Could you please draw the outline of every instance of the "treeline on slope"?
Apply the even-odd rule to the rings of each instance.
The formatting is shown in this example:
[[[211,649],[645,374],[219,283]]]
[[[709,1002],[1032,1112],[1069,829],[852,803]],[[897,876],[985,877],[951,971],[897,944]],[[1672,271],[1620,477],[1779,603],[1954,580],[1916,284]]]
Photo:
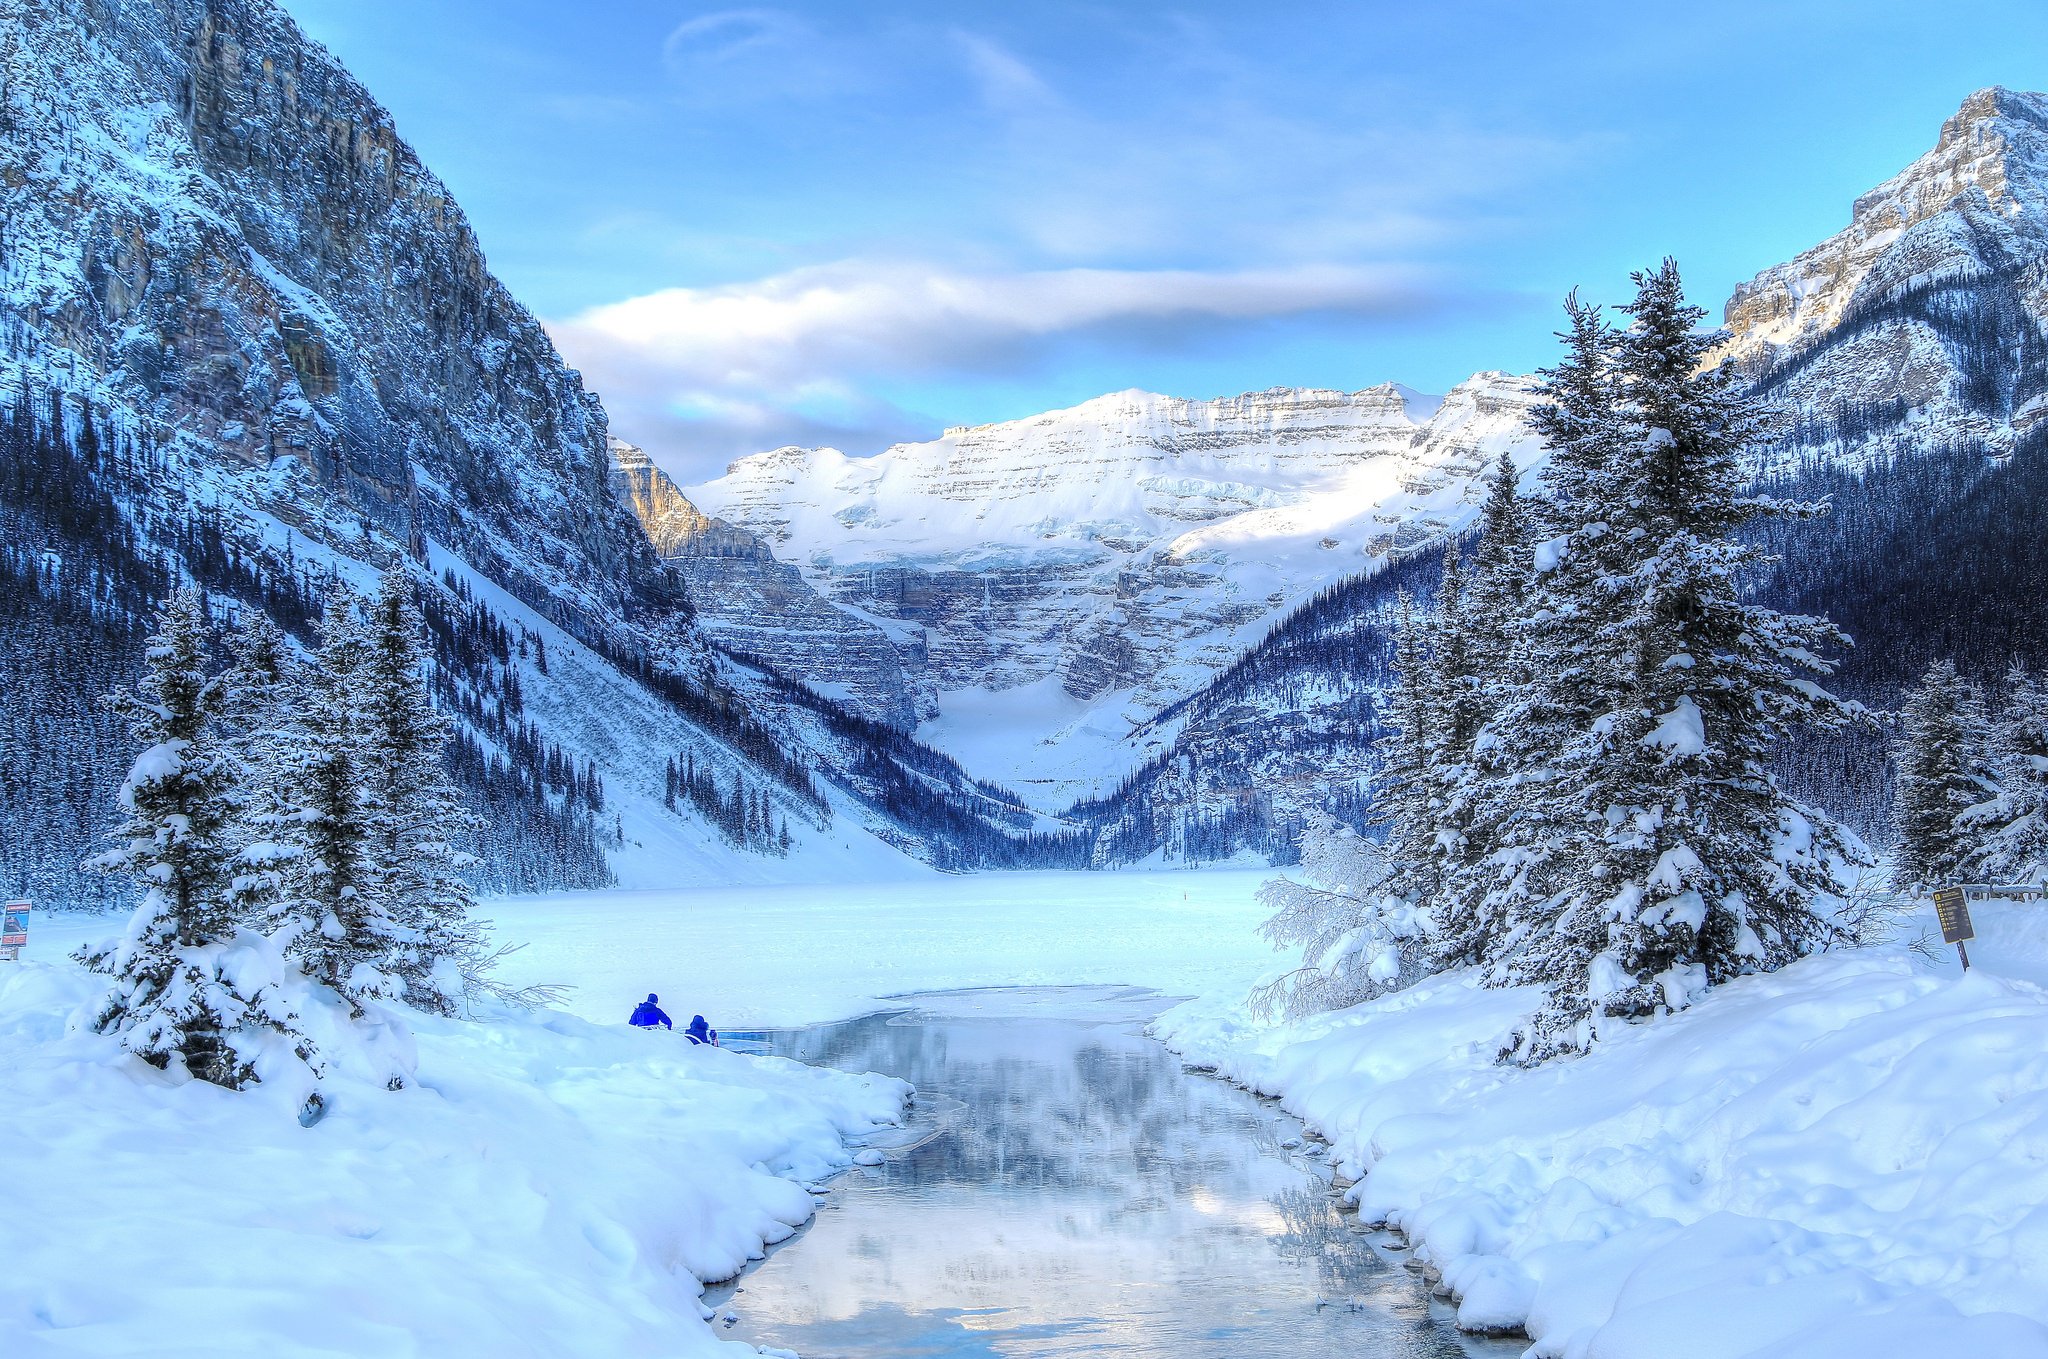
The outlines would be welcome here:
[[[1896,836],[1890,720],[1932,660],[1947,659],[1967,678],[1996,688],[2015,661],[2037,670],[2048,664],[2048,562],[2037,521],[2048,496],[2048,426],[2036,425],[1999,455],[1975,440],[1930,447],[1894,439],[1866,449],[1861,467],[1813,460],[1763,485],[1767,493],[1828,502],[1831,511],[1820,521],[1760,526],[1757,539],[1780,559],[1763,567],[1753,587],[1757,597],[1792,612],[1827,614],[1854,640],[1836,679],[1837,690],[1886,716],[1885,723],[1803,738],[1779,758],[1792,787],[1838,812],[1863,835],[1883,844]]]
[[[1394,603],[1404,592],[1424,601],[1432,599],[1443,567],[1440,553],[1424,551],[1328,586],[1282,618],[1261,640],[1205,686],[1173,703],[1147,724],[1155,730],[1185,720],[1175,745],[1130,774],[1110,794],[1077,802],[1062,816],[1095,832],[1092,864],[1104,868],[1134,863],[1161,852],[1188,863],[1214,862],[1250,852],[1277,866],[1298,862],[1298,842],[1311,807],[1325,811],[1347,826],[1365,827],[1373,803],[1369,780],[1323,785],[1309,795],[1275,800],[1273,783],[1254,764],[1295,771],[1288,781],[1301,784],[1304,771],[1327,771],[1338,748],[1366,752],[1383,732],[1379,696],[1390,683],[1393,655],[1391,620]]]
[[[250,553],[228,540],[212,514],[174,515],[153,504],[149,487],[169,475],[165,455],[148,440],[111,429],[91,408],[53,392],[18,394],[0,413],[0,567],[8,587],[0,608],[0,684],[7,692],[0,763],[0,891],[71,904],[107,904],[109,886],[79,865],[100,848],[118,817],[106,779],[120,741],[119,725],[99,701],[138,666],[152,611],[185,578],[212,594],[260,610],[305,643],[331,580],[283,555]],[[546,767],[565,758],[551,743],[535,739],[487,748],[487,715],[450,744],[446,759],[472,809],[485,820],[474,836],[477,886],[502,891],[602,885],[612,880],[592,815],[581,799],[550,791]],[[502,677],[436,645],[437,692],[501,689]],[[123,501],[139,507],[132,521]]]

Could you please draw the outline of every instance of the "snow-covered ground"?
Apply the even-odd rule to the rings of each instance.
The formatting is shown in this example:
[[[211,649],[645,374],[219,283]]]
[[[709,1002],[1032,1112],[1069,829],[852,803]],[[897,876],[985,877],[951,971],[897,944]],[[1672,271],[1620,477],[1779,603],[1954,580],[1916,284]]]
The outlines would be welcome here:
[[[1931,959],[1900,945],[1827,955],[1725,987],[1679,1015],[1605,1039],[1588,1057],[1524,1072],[1493,1063],[1500,1036],[1532,1000],[1451,977],[1351,1010],[1282,1026],[1254,1024],[1228,996],[1186,1004],[1163,1017],[1156,1031],[1186,1056],[1283,1101],[1329,1138],[1363,1217],[1398,1225],[1461,1298],[1460,1321],[1473,1327],[1526,1328],[1540,1359],[1873,1359],[1942,1353],[1999,1359],[2048,1356],[2048,992],[2020,977],[2048,973],[2048,908],[1982,906],[1976,970],[1964,978],[1946,950]]]
[[[1011,983],[1129,981],[1179,993],[1240,990],[1272,961],[1252,936],[1254,874],[925,876],[882,885],[598,893],[489,903],[502,939],[527,943],[509,979],[571,984],[570,1011],[467,1022],[417,1018],[417,1083],[393,1093],[349,1070],[346,1038],[317,1034],[340,1068],[326,1082],[331,1112],[311,1129],[296,1122],[297,1092],[280,1086],[239,1094],[170,1081],[67,1023],[98,989],[65,955],[80,942],[119,930],[118,917],[36,917],[26,963],[0,966],[0,1146],[8,1149],[0,1199],[0,1356],[25,1359],[92,1354],[322,1356],[688,1355],[724,1346],[700,1318],[699,1280],[723,1279],[811,1216],[809,1183],[851,1162],[847,1143],[899,1116],[903,1083],[686,1045],[676,1035],[627,1030],[622,1017],[650,989],[680,1021],[700,1009],[721,1025],[804,1022],[859,1013],[902,991]]]
[[[0,1354],[691,1354],[720,1343],[698,1320],[698,1279],[723,1276],[810,1213],[803,1183],[847,1162],[846,1143],[897,1114],[901,1087],[632,1033],[617,1022],[650,989],[679,1020],[700,1011],[724,1028],[811,1022],[869,1011],[908,991],[1025,984],[1126,983],[1202,998],[1169,1011],[1158,1031],[1189,1057],[1284,1100],[1329,1137],[1365,1216],[1396,1222],[1458,1292],[1470,1324],[1527,1328],[1541,1359],[1884,1359],[1938,1352],[1990,1359],[2048,1356],[2048,990],[2048,908],[1979,906],[1975,973],[1897,945],[1826,956],[1718,990],[1685,1013],[1613,1036],[1587,1057],[1524,1073],[1491,1062],[1498,1038],[1531,998],[1443,979],[1382,1002],[1292,1025],[1254,1024],[1238,1002],[1278,960],[1258,940],[1255,872],[933,876],[892,883],[565,895],[488,903],[501,939],[528,942],[509,979],[574,985],[566,1013],[474,1023],[419,1019],[419,1084],[396,1094],[338,1076],[329,1117],[302,1130],[283,1091],[238,1096],[165,1082],[65,1027],[91,980],[55,958],[111,921],[37,921],[28,965],[0,972],[0,1144],[13,1148],[0,1248],[17,1266],[0,1285]]]
[[[199,1082],[174,1083],[91,1035],[67,1031],[67,1019],[96,992],[95,978],[62,961],[0,965],[0,1260],[0,1354],[15,1359],[89,1355],[296,1356],[672,1356],[753,1351],[721,1340],[703,1320],[699,1281],[728,1277],[812,1215],[811,1182],[850,1164],[846,1142],[898,1118],[907,1087],[892,1078],[854,1076],[772,1058],[753,1058],[559,1014],[468,1022],[417,1018],[417,1083],[396,1093],[346,1071],[329,1073],[329,1114],[310,1129],[296,1121],[297,1096],[280,1083],[236,1095]],[[42,930],[32,952],[46,957],[59,930]],[[346,1042],[322,1041],[324,1051],[345,1057]]]

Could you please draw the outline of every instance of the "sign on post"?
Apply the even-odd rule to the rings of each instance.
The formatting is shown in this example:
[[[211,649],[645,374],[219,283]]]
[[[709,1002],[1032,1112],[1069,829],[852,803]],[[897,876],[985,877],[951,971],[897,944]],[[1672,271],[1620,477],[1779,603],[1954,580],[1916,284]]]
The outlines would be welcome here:
[[[1965,942],[1975,937],[1973,923],[1969,913],[1966,894],[1962,887],[1938,888],[1933,898],[1944,941],[1957,947],[1964,971],[1969,969],[1969,962]]]
[[[18,961],[22,950],[27,942],[27,922],[32,903],[24,900],[8,901],[0,911],[0,961]]]

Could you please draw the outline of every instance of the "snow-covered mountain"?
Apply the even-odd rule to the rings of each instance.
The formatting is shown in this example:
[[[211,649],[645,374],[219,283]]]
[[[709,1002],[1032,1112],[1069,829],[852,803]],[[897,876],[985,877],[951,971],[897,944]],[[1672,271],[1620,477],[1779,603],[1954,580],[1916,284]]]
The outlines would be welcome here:
[[[938,712],[918,628],[863,616],[822,599],[795,567],[777,560],[768,545],[751,531],[703,514],[640,448],[615,438],[610,443],[615,485],[638,517],[659,557],[685,581],[698,625],[728,651],[760,662],[895,728],[908,730]]]
[[[941,759],[732,654],[691,620],[689,573],[664,565],[614,481],[605,413],[532,317],[494,278],[461,211],[366,91],[271,0],[0,0],[0,541],[10,598],[0,637],[0,680],[10,695],[2,738],[34,759],[11,759],[0,886],[58,900],[86,890],[76,867],[115,808],[95,760],[127,739],[92,699],[130,674],[150,605],[181,581],[202,584],[226,607],[264,607],[303,638],[328,586],[410,561],[435,632],[437,697],[461,720],[464,785],[493,827],[485,858],[505,886],[775,875],[784,824],[813,874],[903,865],[894,848],[952,863],[967,843],[1001,859],[1006,827],[1034,824]]]
[[[2048,473],[2048,253],[2048,96],[1992,89],[1971,96],[1944,126],[1935,149],[1856,203],[1847,230],[1739,288],[1725,309],[1730,353],[1780,414],[1777,441],[1764,449],[1758,472],[1798,496],[1833,501],[1831,516],[1775,529],[1770,546],[1784,557],[1757,586],[1783,605],[1836,617],[1858,641],[1840,680],[1846,690],[1882,708],[1936,655],[1993,679],[2013,656],[2048,662],[2048,564],[2035,527]],[[1134,745],[1158,738],[1158,753],[1111,796],[1076,810],[1097,831],[1096,862],[1220,858],[1236,853],[1285,854],[1288,828],[1312,804],[1356,811],[1368,769],[1395,589],[1430,590],[1431,563],[1415,558],[1391,571],[1353,581],[1292,615],[1222,675],[1133,735]],[[1804,788],[1881,831],[1886,771],[1881,740],[1867,733],[1791,752],[1788,769]]]
[[[1504,449],[1529,467],[1540,452],[1521,427],[1530,399],[1527,381],[1487,372],[1436,398],[1390,384],[1355,392],[1281,389],[1201,402],[1129,390],[1024,420],[947,430],[941,438],[855,459],[831,449],[785,448],[743,459],[688,497],[705,512],[760,536],[831,602],[913,638],[904,673],[928,672],[939,710],[918,732],[968,765],[1050,807],[1101,789],[1140,763],[1153,747],[1128,741],[1133,731],[1230,665],[1288,611],[1330,583],[1376,569],[1464,526],[1477,508],[1480,478]]]
[[[2048,354],[2041,339],[2048,301],[2048,96],[1993,87],[1974,94],[1944,123],[1936,146],[1898,175],[1855,200],[1848,228],[1738,288],[1726,306],[1727,352],[1806,424],[1788,434],[1787,448],[1824,446],[1840,457],[1864,458],[1889,446],[1867,436],[1876,427],[1906,431],[1911,445],[1972,438],[2001,453],[2048,412],[2041,391]],[[1839,410],[1850,422],[1847,432],[1826,426]]]

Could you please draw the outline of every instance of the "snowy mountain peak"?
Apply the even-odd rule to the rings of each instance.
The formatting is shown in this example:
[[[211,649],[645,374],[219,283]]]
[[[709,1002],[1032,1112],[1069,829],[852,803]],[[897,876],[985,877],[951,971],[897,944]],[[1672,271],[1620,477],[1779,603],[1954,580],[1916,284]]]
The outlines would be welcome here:
[[[1226,667],[1291,608],[1327,585],[1419,550],[1468,524],[1482,496],[1481,477],[1504,448],[1528,466],[1538,454],[1523,425],[1531,397],[1526,379],[1484,372],[1437,398],[1392,383],[1356,390],[1279,388],[1214,399],[1187,399],[1130,389],[1025,419],[950,429],[939,438],[853,459],[834,449],[782,448],[736,461],[724,477],[688,492],[703,511],[760,535],[829,601],[915,646],[904,653],[906,673],[928,675],[939,713],[918,730],[983,773],[1055,804],[1114,778],[1144,754],[1119,745],[1137,726]],[[706,627],[745,625],[714,602],[699,606]],[[830,688],[834,679],[792,671]]]
[[[1850,225],[1837,235],[1738,287],[1726,308],[1726,322],[1733,335],[1728,351],[1746,365],[1760,366],[1825,334],[1861,299],[1919,282],[1996,267],[2006,241],[2015,243],[2021,256],[2037,253],[2048,238],[2048,95],[1991,87],[1971,95],[1943,126],[1936,146],[1900,173],[1855,201]]]

